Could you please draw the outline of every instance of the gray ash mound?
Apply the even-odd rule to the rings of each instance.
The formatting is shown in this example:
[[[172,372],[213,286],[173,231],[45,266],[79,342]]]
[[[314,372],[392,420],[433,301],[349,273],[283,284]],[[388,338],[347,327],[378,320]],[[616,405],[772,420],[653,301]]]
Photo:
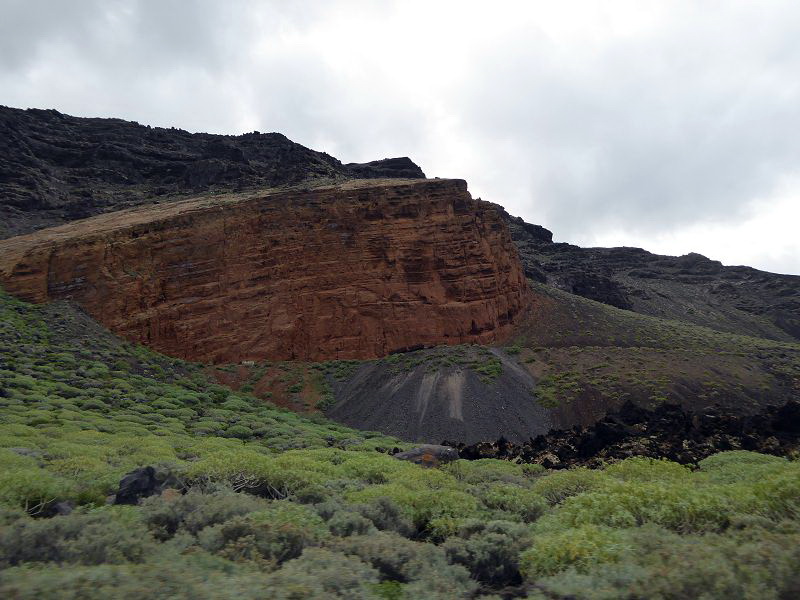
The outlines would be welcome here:
[[[221,192],[358,178],[425,178],[423,171],[408,158],[385,159],[362,164],[343,164],[333,156],[306,148],[277,133],[250,133],[237,136],[187,132],[179,129],[154,128],[119,119],[71,117],[52,110],[24,110],[0,106],[0,238],[16,235],[113,210],[117,210],[177,195],[207,191]]]
[[[722,331],[782,341],[800,341],[800,276],[775,274],[743,266],[724,266],[719,262],[694,253],[678,257],[653,254],[643,249],[628,247],[606,248],[584,248],[571,244],[553,242],[553,234],[543,227],[527,223],[520,218],[510,216],[503,208],[498,206],[508,225],[527,276],[534,280],[583,297],[616,307],[653,316],[684,321]]]
[[[650,411],[629,402],[591,426],[553,431],[520,444],[502,438],[497,441],[469,444],[444,441],[442,445],[456,447],[462,459],[497,458],[537,464],[556,469],[581,465],[599,468],[605,462],[637,456],[664,458],[683,464],[692,465],[717,452],[733,450],[746,450],[781,456],[796,455],[800,450],[800,400],[791,400],[780,406],[772,406],[756,415],[740,415],[721,408],[714,408],[700,412],[687,411],[676,405],[663,404]]]
[[[325,415],[348,426],[366,430],[374,430],[415,442],[437,442],[444,437],[455,438],[469,443],[500,437],[520,441],[547,431],[553,426],[552,411],[537,404],[533,394],[536,382],[528,371],[500,349],[466,345],[431,349],[393,355],[381,360],[362,363],[352,375],[333,384],[336,402]]]

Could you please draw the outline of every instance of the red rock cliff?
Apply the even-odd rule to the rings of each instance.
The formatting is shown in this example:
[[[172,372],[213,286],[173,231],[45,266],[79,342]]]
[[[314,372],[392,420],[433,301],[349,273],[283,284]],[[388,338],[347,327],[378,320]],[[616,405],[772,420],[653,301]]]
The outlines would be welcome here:
[[[117,334],[174,356],[208,362],[232,362],[247,359],[300,359],[369,358],[424,345],[495,341],[506,334],[512,321],[526,306],[529,296],[518,256],[504,223],[491,204],[472,199],[463,180],[370,180],[307,190],[286,190],[193,199],[106,214],[0,242],[0,283],[12,294],[35,303],[70,298]]]

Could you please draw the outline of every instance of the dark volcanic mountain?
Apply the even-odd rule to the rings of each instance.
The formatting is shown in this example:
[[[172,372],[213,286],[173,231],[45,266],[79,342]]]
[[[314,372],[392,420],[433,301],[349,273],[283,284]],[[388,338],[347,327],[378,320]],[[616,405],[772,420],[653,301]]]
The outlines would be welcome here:
[[[598,302],[648,315],[687,322],[722,331],[782,341],[796,341],[800,339],[800,276],[774,274],[743,266],[724,266],[719,262],[694,253],[678,257],[657,255],[642,249],[629,247],[605,248],[583,248],[571,244],[553,242],[553,234],[542,226],[530,224],[498,207],[504,215],[520,255],[527,276],[537,281]]]
[[[360,178],[425,178],[423,171],[408,158],[393,158],[363,163],[344,164],[325,153],[312,150],[294,142],[280,134],[254,132],[237,136],[187,132],[179,129],[156,128],[118,119],[72,117],[53,110],[21,109],[0,107],[0,239],[102,213],[147,203],[170,196],[202,192],[224,192]]]

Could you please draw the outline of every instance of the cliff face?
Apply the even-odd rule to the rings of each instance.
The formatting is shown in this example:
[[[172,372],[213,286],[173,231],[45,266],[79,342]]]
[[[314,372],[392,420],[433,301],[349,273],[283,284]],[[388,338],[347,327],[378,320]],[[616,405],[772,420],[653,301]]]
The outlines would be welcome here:
[[[73,299],[112,331],[170,355],[208,362],[232,362],[247,359],[300,359],[371,358],[399,350],[437,344],[495,341],[503,336],[530,300],[518,255],[505,225],[492,204],[472,199],[462,180],[371,180],[305,190],[286,190],[199,198],[111,213],[0,241],[0,282],[9,292],[32,302]]]

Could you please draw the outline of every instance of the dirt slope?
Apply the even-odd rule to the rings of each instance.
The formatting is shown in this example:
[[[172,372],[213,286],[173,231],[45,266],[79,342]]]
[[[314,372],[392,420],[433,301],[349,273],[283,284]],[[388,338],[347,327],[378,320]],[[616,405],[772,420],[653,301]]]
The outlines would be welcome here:
[[[335,420],[357,428],[381,431],[412,441],[438,443],[445,439],[459,439],[469,443],[503,436],[511,440],[522,441],[549,430],[553,424],[549,410],[534,402],[535,381],[530,372],[501,350],[493,348],[488,356],[479,349],[459,347],[422,352],[414,359],[423,359],[414,366],[395,368],[384,361],[366,363],[357,369],[351,378],[333,385],[337,403],[325,414]],[[497,368],[500,374],[490,378],[466,364],[458,364],[458,360],[465,362],[476,360],[479,365],[494,360],[500,363]],[[444,360],[432,363],[428,358],[438,353]]]

